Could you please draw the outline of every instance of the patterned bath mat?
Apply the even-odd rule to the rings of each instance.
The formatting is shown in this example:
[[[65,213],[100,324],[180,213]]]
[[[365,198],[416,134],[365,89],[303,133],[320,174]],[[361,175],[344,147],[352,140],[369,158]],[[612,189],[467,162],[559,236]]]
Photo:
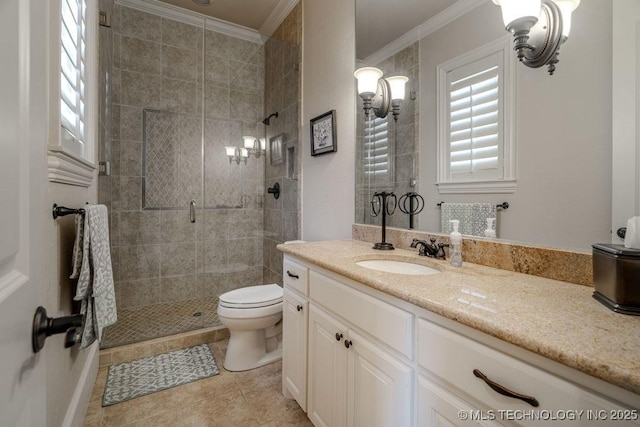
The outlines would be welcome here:
[[[215,359],[208,345],[203,344],[196,346],[110,366],[108,371],[102,407],[108,406],[153,393],[219,374],[219,370],[216,364]]]

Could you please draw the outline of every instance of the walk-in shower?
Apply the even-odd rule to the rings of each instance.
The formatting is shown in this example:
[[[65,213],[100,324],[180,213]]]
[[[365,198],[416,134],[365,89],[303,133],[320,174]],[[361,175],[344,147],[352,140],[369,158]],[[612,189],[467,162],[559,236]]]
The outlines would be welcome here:
[[[127,6],[125,2],[112,6],[111,29],[101,31],[101,83],[111,118],[110,133],[101,136],[101,161],[109,161],[112,174],[99,176],[99,202],[107,205],[110,211],[111,248],[118,308],[118,323],[107,329],[102,347],[106,348],[217,325],[217,296],[234,288],[281,281],[281,257],[275,247],[283,241],[299,238],[299,181],[288,175],[284,162],[272,158],[272,143],[297,154],[299,95],[299,31],[289,31],[301,23],[298,5],[287,18],[287,35],[281,28],[266,42],[250,31],[236,38],[212,29],[205,19],[187,12],[177,21],[171,13],[163,17],[161,7],[150,14]],[[265,141],[265,156],[249,156],[246,162],[229,162],[224,147],[231,145],[241,146],[246,134]],[[282,198],[265,197],[267,183],[281,182]],[[265,117],[265,111],[277,112]]]

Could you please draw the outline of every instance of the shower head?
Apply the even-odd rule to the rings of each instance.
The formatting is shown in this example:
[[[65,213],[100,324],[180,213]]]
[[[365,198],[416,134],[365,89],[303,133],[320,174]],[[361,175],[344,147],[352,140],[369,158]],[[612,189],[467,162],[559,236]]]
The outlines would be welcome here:
[[[279,113],[277,112],[271,114],[262,121],[262,123],[266,125],[270,125],[270,119],[275,116],[277,119],[279,115]]]

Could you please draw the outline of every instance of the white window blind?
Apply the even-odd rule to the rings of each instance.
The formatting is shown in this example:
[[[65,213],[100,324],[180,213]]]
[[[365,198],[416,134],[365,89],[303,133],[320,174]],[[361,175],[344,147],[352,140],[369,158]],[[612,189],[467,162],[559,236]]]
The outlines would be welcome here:
[[[389,174],[389,161],[390,151],[388,133],[388,119],[375,117],[365,121],[364,152],[364,171],[366,176],[377,177],[385,176]]]
[[[62,130],[62,144],[64,148],[82,157],[84,153],[86,117],[86,42],[87,27],[86,25],[87,7],[85,0],[61,0],[61,37],[60,104],[60,111]]]
[[[449,171],[452,181],[473,179],[469,175],[478,174],[479,178],[498,177],[502,159],[499,150],[502,138],[500,104],[502,80],[499,62],[499,53],[451,71],[449,77]]]
[[[439,100],[438,105],[438,188],[441,193],[485,192],[511,192],[515,190],[515,162],[511,121],[513,104],[513,70],[509,44],[504,41],[498,41],[477,49],[443,64],[438,67]]]

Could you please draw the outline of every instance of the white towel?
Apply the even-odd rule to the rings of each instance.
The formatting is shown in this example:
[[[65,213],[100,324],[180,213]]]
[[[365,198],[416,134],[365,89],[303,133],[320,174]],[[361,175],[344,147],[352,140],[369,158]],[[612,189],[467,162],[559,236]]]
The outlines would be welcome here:
[[[107,209],[105,205],[86,205],[84,217],[76,219],[77,233],[74,247],[73,272],[71,278],[78,278],[77,290],[74,299],[81,302],[81,312],[85,317],[85,321],[80,348],[86,348],[96,340],[101,341],[103,329],[117,321],[116,302],[110,252]],[[80,269],[77,272],[78,254],[82,254]]]
[[[484,236],[484,231],[486,228],[486,218],[497,218],[496,213],[496,205],[488,203],[442,203],[441,208],[441,232],[450,234],[451,228],[449,221],[455,219],[460,221],[459,229],[460,233],[465,235]]]

